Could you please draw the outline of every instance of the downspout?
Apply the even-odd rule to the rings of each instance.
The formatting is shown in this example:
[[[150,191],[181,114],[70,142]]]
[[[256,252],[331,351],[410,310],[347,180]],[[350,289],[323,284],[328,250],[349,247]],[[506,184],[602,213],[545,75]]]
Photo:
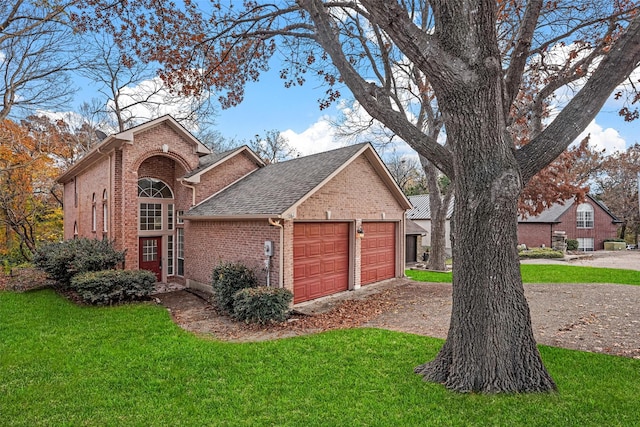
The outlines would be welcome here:
[[[191,206],[195,206],[196,202],[196,197],[195,186],[184,183],[186,182],[182,179],[177,180],[184,186],[192,190],[192,202]]]
[[[284,263],[284,253],[283,249],[284,233],[283,225],[278,221],[271,219],[273,218],[267,218],[270,225],[280,228],[280,234],[279,257],[279,287],[284,287],[283,279],[284,275],[283,267]]]

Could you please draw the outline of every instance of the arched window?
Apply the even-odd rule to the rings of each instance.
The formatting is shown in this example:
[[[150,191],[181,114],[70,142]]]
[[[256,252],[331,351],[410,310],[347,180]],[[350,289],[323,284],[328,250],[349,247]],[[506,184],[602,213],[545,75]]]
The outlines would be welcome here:
[[[108,230],[108,216],[107,191],[105,188],[103,191],[102,201],[103,221],[103,233],[106,233]]]
[[[594,211],[593,206],[587,203],[581,203],[577,208],[576,216],[577,218],[577,228],[594,228]]]
[[[138,180],[138,197],[157,198],[173,198],[173,193],[169,186],[162,181],[158,179],[150,178],[143,178]]]
[[[94,192],[92,195],[92,224],[91,228],[92,232],[96,231],[97,218],[96,201],[96,196]]]
[[[78,221],[74,222],[73,231],[73,238],[76,239],[78,238],[78,227],[77,222]]]

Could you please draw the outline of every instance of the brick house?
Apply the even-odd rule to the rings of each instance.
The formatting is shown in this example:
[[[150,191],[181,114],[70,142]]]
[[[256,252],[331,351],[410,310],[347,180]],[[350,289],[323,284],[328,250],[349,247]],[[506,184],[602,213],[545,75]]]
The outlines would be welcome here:
[[[553,232],[565,232],[567,239],[578,239],[579,250],[585,251],[604,250],[604,240],[616,238],[618,225],[621,221],[608,210],[606,206],[588,194],[583,203],[576,203],[574,199],[567,200],[564,204],[556,203],[537,216],[520,218],[518,224],[518,243],[524,244],[528,247],[551,247]]]
[[[127,250],[125,268],[153,270],[159,280],[182,283],[195,288],[208,289],[212,268],[221,261],[239,261],[259,269],[261,284],[285,287],[293,291],[296,303],[404,275],[405,210],[411,206],[370,144],[360,144],[266,166],[255,153],[245,146],[222,153],[212,153],[170,116],[166,116],[108,137],[57,179],[64,187],[64,239],[83,237],[113,240],[117,248]]]

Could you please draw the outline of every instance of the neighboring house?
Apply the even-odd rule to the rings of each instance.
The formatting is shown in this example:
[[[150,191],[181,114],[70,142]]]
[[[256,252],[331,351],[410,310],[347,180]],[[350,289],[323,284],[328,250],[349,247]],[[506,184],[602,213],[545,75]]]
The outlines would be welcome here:
[[[422,247],[422,239],[427,235],[427,231],[414,221],[407,219],[406,222],[405,233],[406,247],[405,251],[406,257],[406,263],[414,263],[418,261],[422,261],[422,256],[423,252]]]
[[[430,208],[429,195],[422,195],[408,196],[413,208],[407,212],[407,219],[411,220],[427,231],[426,235],[422,237],[422,250],[419,249],[419,254],[431,246],[430,236],[431,228],[431,212]],[[452,197],[446,216],[445,231],[445,249],[447,254],[451,255],[452,251],[450,233],[451,233],[450,220],[453,213],[454,201]]]
[[[405,211],[411,206],[370,144],[361,144],[266,166],[247,146],[214,155],[170,116],[165,116],[107,138],[57,179],[64,185],[64,217],[65,239],[84,237],[113,240],[117,248],[127,250],[125,269],[147,269],[155,273],[159,281],[173,281],[208,290],[213,267],[222,261],[241,262],[260,269],[262,285],[283,286],[293,291],[296,303],[404,275],[405,247]]]
[[[588,194],[585,201],[579,204],[574,199],[566,200],[564,204],[556,203],[538,215],[524,219],[520,218],[518,224],[518,244],[524,244],[528,247],[551,247],[553,232],[564,232],[567,239],[574,239],[578,241],[579,250],[586,251],[602,250],[606,239],[617,238],[617,226],[621,221],[606,208],[606,206]]]

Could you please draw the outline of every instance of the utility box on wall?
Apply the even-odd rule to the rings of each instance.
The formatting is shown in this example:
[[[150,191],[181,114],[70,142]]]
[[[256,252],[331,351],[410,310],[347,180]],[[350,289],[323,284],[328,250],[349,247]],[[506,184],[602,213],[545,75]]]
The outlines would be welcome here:
[[[268,257],[274,256],[273,255],[273,242],[271,241],[265,241],[264,244],[264,255]]]

